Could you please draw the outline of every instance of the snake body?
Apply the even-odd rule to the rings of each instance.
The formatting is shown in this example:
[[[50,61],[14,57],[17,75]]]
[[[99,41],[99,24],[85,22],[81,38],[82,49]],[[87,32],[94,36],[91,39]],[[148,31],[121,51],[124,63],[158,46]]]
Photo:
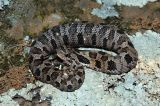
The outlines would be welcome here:
[[[113,75],[125,73],[136,67],[137,62],[138,58],[138,54],[129,38],[120,30],[112,26],[104,24],[85,23],[81,22],[76,22],[60,25],[55,26],[42,33],[33,41],[29,54],[29,67],[33,74],[36,79],[41,81],[52,85],[62,91],[70,92],[79,89],[84,81],[85,75],[84,66],[86,66],[97,71],[102,72],[108,74],[113,74]],[[114,52],[118,55],[114,56],[105,52],[97,51],[80,51],[76,49],[81,47],[90,48],[97,48]]]

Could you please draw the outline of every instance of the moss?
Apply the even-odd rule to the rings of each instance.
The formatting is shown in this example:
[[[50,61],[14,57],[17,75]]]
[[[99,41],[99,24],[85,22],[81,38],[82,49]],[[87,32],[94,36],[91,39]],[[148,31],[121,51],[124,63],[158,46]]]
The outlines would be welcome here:
[[[54,10],[53,11],[53,7],[52,3],[53,5],[53,1],[45,0],[33,0],[33,2],[36,7],[36,12],[34,17],[37,18],[38,17],[42,19],[43,20],[45,16],[51,14]],[[52,8],[51,6],[52,5]]]
[[[16,46],[18,45],[17,41],[15,39],[7,37],[7,34],[3,31],[1,31],[0,34],[0,42],[4,47],[5,48],[1,48],[0,57],[0,70],[7,70],[11,67],[14,66],[18,66],[22,65],[22,62],[20,62],[20,59],[24,58],[21,54],[19,50],[19,52],[15,52],[18,50],[16,50],[17,48]]]
[[[3,11],[0,11],[0,21],[2,24],[0,26],[0,35],[2,35],[5,31],[4,30],[12,27],[11,22],[10,22],[8,18],[7,20],[7,14],[9,14],[11,10],[8,8]],[[0,38],[0,40],[1,40],[1,39]]]
[[[78,7],[76,7],[74,6],[77,1],[75,0],[67,0],[69,1],[65,0],[61,0],[63,1],[58,3],[60,10],[60,12],[64,14],[66,18],[67,17],[68,18],[67,21],[74,21],[77,17],[78,19],[80,15],[83,14],[83,10],[82,10]]]
[[[17,54],[13,56],[12,56],[10,61],[15,64],[13,65],[16,66],[21,66],[23,63],[23,61],[19,61],[24,58],[22,55]]]
[[[7,70],[11,67],[16,66],[20,66],[25,63],[23,62],[25,61],[20,61],[21,59],[24,60],[23,54],[22,56],[19,52],[19,55],[17,52],[17,54],[13,52],[12,54],[11,51],[9,52],[5,52],[4,54],[0,54],[1,61],[0,62],[0,69],[5,70]]]
[[[121,24],[120,23],[122,19],[117,17],[108,17],[105,19],[105,23],[113,25],[120,26]]]
[[[41,17],[43,20],[45,16],[50,14],[53,13],[62,13],[66,19],[64,19],[68,22],[73,21],[77,18],[79,18],[80,15],[83,14],[83,9],[82,11],[79,7],[75,7],[75,4],[78,2],[75,0],[59,0],[61,1],[53,0],[52,1],[46,0],[33,0],[33,3],[36,5],[37,9],[35,15],[35,17]]]
[[[0,57],[2,61],[0,61],[0,70],[8,70],[9,68],[8,59],[1,54],[0,53]],[[0,73],[2,73],[1,71]]]

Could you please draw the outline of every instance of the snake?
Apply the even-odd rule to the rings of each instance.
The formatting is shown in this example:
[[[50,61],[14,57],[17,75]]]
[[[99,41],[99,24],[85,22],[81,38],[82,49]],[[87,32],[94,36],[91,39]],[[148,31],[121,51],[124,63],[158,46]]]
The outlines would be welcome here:
[[[30,46],[29,57],[29,68],[33,74],[36,80],[38,80],[44,83],[50,84],[56,88],[62,91],[67,92],[72,92],[80,88],[84,82],[85,76],[85,66],[96,71],[111,75],[118,75],[129,72],[131,70],[136,67],[138,58],[138,54],[133,44],[127,35],[124,30],[119,29],[113,25],[107,25],[106,23],[72,22],[71,23],[67,23],[54,26],[45,30],[40,33],[38,37],[34,39],[34,40]],[[83,50],[79,50],[79,48],[93,48],[93,50]],[[116,54],[115,55],[105,52],[106,51],[110,51]],[[103,51],[94,50],[94,48],[99,49]]]

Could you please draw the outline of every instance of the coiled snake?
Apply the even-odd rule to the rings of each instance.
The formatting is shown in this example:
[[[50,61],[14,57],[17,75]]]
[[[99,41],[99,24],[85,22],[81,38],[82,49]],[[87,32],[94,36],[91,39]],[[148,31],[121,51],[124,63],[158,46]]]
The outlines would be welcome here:
[[[38,38],[32,43],[29,55],[29,67],[36,79],[46,83],[50,84],[59,89],[63,91],[69,92],[74,91],[81,87],[85,77],[84,66],[88,67],[97,71],[109,74],[115,74],[113,75],[124,73],[129,71],[135,67],[137,63],[138,58],[138,54],[130,40],[122,31],[112,26],[104,24],[98,24],[78,22],[73,22],[75,23],[71,23],[55,26],[40,34]],[[105,52],[97,51],[80,51],[76,48],[80,47],[93,48],[105,49],[104,50],[115,52],[118,55],[114,56]]]

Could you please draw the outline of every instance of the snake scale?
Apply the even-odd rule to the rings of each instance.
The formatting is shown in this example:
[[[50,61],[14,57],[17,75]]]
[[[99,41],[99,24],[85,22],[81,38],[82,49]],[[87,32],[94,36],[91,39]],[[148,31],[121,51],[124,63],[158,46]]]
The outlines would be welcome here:
[[[69,23],[55,26],[46,30],[37,37],[33,42],[30,49],[29,56],[29,67],[33,74],[36,79],[41,81],[52,85],[62,91],[71,92],[79,89],[84,81],[85,76],[84,67],[85,66],[95,70],[101,72],[108,74],[115,75],[125,73],[136,67],[138,56],[137,52],[135,49],[128,36],[124,32],[113,26],[104,24],[99,24],[79,22],[72,22],[74,23]],[[77,48],[81,47],[88,48],[96,48],[114,52],[117,54],[115,56],[101,51],[93,51],[95,50],[87,51],[81,51]]]

